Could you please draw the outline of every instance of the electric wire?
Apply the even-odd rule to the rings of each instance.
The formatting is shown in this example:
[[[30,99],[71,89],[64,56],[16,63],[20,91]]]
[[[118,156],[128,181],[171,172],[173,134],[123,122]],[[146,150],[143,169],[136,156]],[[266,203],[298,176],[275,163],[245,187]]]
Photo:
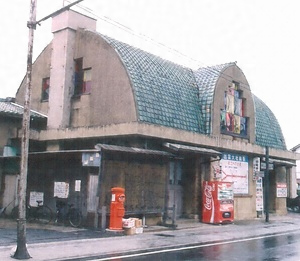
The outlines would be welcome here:
[[[132,35],[157,46],[163,48],[176,55],[178,55],[193,62],[194,63],[198,66],[198,69],[204,69],[209,70],[218,74],[219,74],[219,77],[224,79],[232,84],[233,77],[219,70],[213,66],[208,66],[208,65],[181,52],[162,43],[157,41],[150,37],[144,34],[135,31],[129,27],[106,16],[97,14],[91,9],[81,4],[77,4],[76,6],[81,9],[95,17],[100,19]],[[238,82],[243,85],[247,85],[249,84],[242,82]],[[67,0],[64,1],[71,3],[71,1]],[[232,80],[227,79],[231,77]]]

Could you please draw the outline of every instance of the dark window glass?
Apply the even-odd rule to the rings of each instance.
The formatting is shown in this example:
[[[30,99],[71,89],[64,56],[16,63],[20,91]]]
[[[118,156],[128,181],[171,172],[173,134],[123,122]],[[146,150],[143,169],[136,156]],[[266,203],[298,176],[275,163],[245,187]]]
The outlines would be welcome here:
[[[50,82],[50,78],[48,77],[49,78],[44,78],[42,81],[42,101],[47,101],[49,98]]]
[[[244,107],[245,99],[242,98],[242,93],[239,89],[237,83],[233,83],[231,88],[230,86],[225,93],[224,98],[224,108],[221,112],[221,117],[220,121],[221,129],[221,133],[225,134],[241,136],[247,136],[247,119],[244,114]]]
[[[77,95],[86,94],[91,92],[91,88],[92,84],[91,79],[91,68],[85,69],[83,69],[83,59],[81,58],[75,60],[75,66],[74,85],[74,94]]]

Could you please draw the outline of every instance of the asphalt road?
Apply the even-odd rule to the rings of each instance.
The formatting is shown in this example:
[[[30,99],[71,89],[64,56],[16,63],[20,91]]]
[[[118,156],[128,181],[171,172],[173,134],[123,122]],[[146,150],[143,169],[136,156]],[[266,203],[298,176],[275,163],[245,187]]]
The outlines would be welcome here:
[[[204,245],[198,245],[190,246],[174,249],[168,249],[157,251],[118,256],[111,256],[85,259],[83,260],[98,261],[110,260],[127,261],[133,261],[137,260],[142,261],[151,261],[149,260],[164,261],[186,260],[209,261],[256,261],[260,260],[267,261],[300,261],[300,232],[294,233],[289,233],[272,236],[265,236],[254,238],[230,241],[227,242]]]
[[[29,252],[32,256],[32,260],[78,260],[82,261],[119,260],[188,260],[231,261],[238,260],[273,261],[277,260],[300,261],[300,217],[298,213],[288,213],[288,216],[272,216],[272,220],[266,223],[262,220],[244,221],[237,222],[231,225],[221,226],[216,226],[192,222],[181,223],[177,230],[162,230],[157,227],[150,228],[143,235],[123,236],[116,238],[116,234],[112,235],[107,232],[53,225],[39,226],[30,222],[27,227],[27,240]],[[0,219],[0,259],[10,261],[11,246],[15,245],[17,236],[16,231],[16,222],[10,222],[4,219]]]

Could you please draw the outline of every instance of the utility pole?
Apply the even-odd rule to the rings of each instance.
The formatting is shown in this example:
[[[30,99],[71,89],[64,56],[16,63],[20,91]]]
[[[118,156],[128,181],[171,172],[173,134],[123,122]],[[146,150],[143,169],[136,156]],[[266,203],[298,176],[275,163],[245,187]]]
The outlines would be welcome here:
[[[17,259],[29,259],[30,256],[27,250],[26,243],[26,198],[27,180],[28,158],[29,138],[30,116],[30,109],[31,87],[32,63],[33,45],[34,31],[36,27],[36,4],[37,0],[31,0],[30,7],[30,18],[27,24],[29,31],[29,39],[28,46],[27,63],[26,86],[25,95],[24,110],[22,127],[21,150],[21,158],[20,175],[20,179],[18,188],[19,208],[17,224],[17,248],[15,253],[13,257]]]
[[[28,45],[27,64],[26,85],[25,94],[24,109],[22,126],[21,149],[20,177],[20,179],[18,186],[18,196],[19,204],[17,226],[17,247],[16,251],[13,256],[13,258],[18,259],[27,259],[31,258],[28,252],[26,244],[26,196],[27,184],[28,162],[29,145],[30,117],[30,108],[31,92],[32,62],[33,49],[34,31],[38,23],[69,9],[72,6],[84,0],[78,0],[60,9],[38,21],[36,21],[36,10],[37,0],[30,0],[30,17],[27,23],[27,27],[29,28],[29,40]]]
[[[265,216],[265,222],[269,222],[269,148],[267,145],[266,150],[266,162],[265,179]]]

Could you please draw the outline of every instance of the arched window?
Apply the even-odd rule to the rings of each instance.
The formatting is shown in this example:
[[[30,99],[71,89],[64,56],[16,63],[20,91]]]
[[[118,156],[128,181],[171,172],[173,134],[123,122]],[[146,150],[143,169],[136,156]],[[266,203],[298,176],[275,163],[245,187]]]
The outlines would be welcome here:
[[[235,136],[239,136],[243,137],[247,136],[247,117],[245,117],[245,100],[242,92],[239,88],[239,83],[233,82],[231,86],[229,86],[225,92],[224,97],[224,106],[221,112],[221,133]]]

